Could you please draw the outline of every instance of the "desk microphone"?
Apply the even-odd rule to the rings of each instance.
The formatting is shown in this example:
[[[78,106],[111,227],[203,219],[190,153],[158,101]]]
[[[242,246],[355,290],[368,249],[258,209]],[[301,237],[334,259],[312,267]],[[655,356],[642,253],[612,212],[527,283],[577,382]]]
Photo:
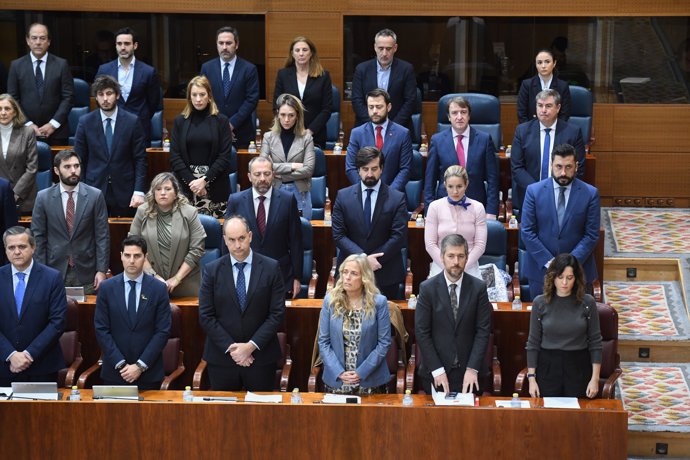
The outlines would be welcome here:
[[[11,394],[8,398],[8,400],[23,400],[44,401],[54,401],[56,400],[52,398],[48,398],[28,397],[24,397]]]
[[[144,397],[142,396],[138,396],[136,400],[131,397],[127,397],[107,396],[95,396],[91,399],[96,400],[115,400],[136,401],[144,401]]]

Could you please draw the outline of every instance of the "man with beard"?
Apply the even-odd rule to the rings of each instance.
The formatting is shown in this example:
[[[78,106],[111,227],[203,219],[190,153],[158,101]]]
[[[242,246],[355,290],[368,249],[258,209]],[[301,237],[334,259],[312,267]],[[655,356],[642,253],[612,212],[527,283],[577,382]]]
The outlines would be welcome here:
[[[412,159],[412,146],[409,130],[389,119],[388,115],[392,108],[390,96],[385,90],[378,88],[367,93],[366,102],[370,121],[352,130],[347,150],[346,163],[346,174],[352,184],[357,184],[361,181],[355,159],[358,151],[363,147],[376,147],[384,155],[386,167],[382,172],[381,178],[384,183],[394,189],[405,193],[405,187],[408,181]]]
[[[556,256],[563,253],[570,253],[575,256],[583,267],[586,275],[588,292],[591,292],[591,282],[599,277],[594,257],[594,250],[599,238],[600,218],[600,199],[598,189],[576,178],[578,166],[576,160],[576,150],[572,145],[564,144],[554,147],[551,159],[551,177],[531,185],[527,188],[522,213],[520,236],[526,250],[526,257],[520,268],[529,280],[530,293],[533,298],[543,293],[544,276],[549,265]]]
[[[59,179],[59,183],[39,192],[33,210],[31,226],[36,242],[35,259],[59,271],[66,286],[83,286],[86,294],[94,294],[106,277],[106,273],[109,267],[110,242],[107,209],[105,200],[100,190],[80,182],[80,161],[74,150],[62,150],[54,157],[54,170]]]
[[[120,84],[122,95],[118,100],[118,106],[138,116],[145,134],[146,145],[150,145],[151,135],[151,118],[162,104],[159,76],[153,67],[136,59],[134,54],[138,47],[138,40],[133,29],[126,27],[117,31],[115,35],[115,43],[118,59],[101,65],[96,76],[103,75],[109,75],[116,79]]]
[[[225,219],[233,215],[239,215],[245,218],[248,223],[252,236],[251,247],[254,252],[275,259],[280,265],[287,297],[295,298],[300,292],[300,278],[303,267],[303,251],[301,225],[296,199],[293,194],[273,187],[273,162],[267,157],[254,157],[249,163],[249,177],[252,187],[239,193],[229,195]]]
[[[136,115],[118,108],[117,102],[121,95],[120,84],[108,74],[97,77],[92,86],[92,92],[99,108],[82,117],[79,122],[75,138],[75,150],[82,162],[83,182],[99,189],[103,192],[108,209],[109,215],[118,217],[123,216],[131,217],[144,201],[146,186],[147,162],[143,129]]]
[[[338,191],[332,215],[332,233],[338,252],[337,263],[338,267],[350,254],[366,254],[370,266],[374,271],[377,287],[389,300],[401,298],[400,283],[404,282],[406,271],[406,265],[401,252],[407,245],[407,212],[405,195],[389,186],[382,179],[382,174],[386,160],[380,150],[374,147],[363,147],[357,153],[354,159],[360,179],[359,183]]]
[[[536,99],[537,118],[521,124],[516,129],[512,146],[511,162],[513,191],[513,206],[522,211],[525,190],[530,184],[549,178],[550,167],[549,162],[554,145],[569,144],[575,148],[578,167],[577,176],[583,179],[585,170],[585,151],[581,131],[577,126],[558,119],[561,103],[561,98],[558,92],[552,89],[546,89],[537,94]]]
[[[415,318],[415,332],[423,363],[418,372],[423,383],[421,387],[429,394],[432,387],[441,388],[443,392],[479,392],[478,374],[485,371],[484,360],[490,332],[492,308],[489,301],[485,282],[472,276],[464,276],[464,269],[467,261],[468,244],[464,237],[458,234],[450,234],[442,239],[441,248],[444,271],[421,283]]]

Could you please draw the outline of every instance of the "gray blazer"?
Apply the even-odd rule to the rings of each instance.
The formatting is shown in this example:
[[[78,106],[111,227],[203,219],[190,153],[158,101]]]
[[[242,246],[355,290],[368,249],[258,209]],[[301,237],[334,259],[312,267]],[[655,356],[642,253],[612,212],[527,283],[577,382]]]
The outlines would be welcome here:
[[[172,253],[168,255],[170,262],[170,273],[165,273],[158,241],[157,226],[157,218],[148,218],[148,203],[144,203],[138,208],[130,228],[129,235],[141,235],[146,240],[148,248],[147,258],[154,271],[165,278],[169,278],[175,275],[185,261],[192,269],[172,293],[173,297],[199,296],[200,272],[199,262],[205,252],[205,242],[206,234],[198,216],[197,209],[193,206],[187,204],[180,207],[172,214],[172,234],[171,249]]]
[[[13,187],[14,194],[18,197],[17,203],[21,212],[32,212],[37,192],[35,177],[38,165],[37,146],[34,130],[29,126],[15,126],[12,130],[8,151],[4,153],[0,142],[0,176],[9,180]]]
[[[296,186],[300,192],[310,191],[311,187],[311,179],[313,174],[315,162],[314,147],[312,136],[308,133],[303,136],[296,136],[291,146],[286,160],[280,134],[276,134],[271,131],[267,131],[264,136],[261,148],[261,156],[270,158],[273,162],[273,166],[275,177],[273,185],[278,189],[285,182],[294,181]],[[303,163],[303,167],[297,170],[292,171],[291,163]]]
[[[75,211],[74,226],[71,236],[67,231],[66,221],[59,184],[54,185],[38,193],[32,216],[31,228],[36,241],[35,259],[60,271],[64,279],[70,254],[74,257],[78,280],[85,285],[93,283],[96,272],[106,273],[109,267],[110,240],[106,202],[101,191],[80,182]]]

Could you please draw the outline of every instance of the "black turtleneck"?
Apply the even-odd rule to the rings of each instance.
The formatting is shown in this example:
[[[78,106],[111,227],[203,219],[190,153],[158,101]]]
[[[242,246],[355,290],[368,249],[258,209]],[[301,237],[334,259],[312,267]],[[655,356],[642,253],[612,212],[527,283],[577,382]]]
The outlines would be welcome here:
[[[294,126],[291,128],[286,130],[281,127],[281,131],[280,136],[283,147],[285,157],[287,162],[289,151],[293,142],[295,138],[294,130]]]
[[[205,165],[210,166],[212,161],[209,157],[212,149],[213,129],[212,125],[206,122],[209,116],[209,107],[204,110],[193,110],[190,116],[191,123],[187,135],[186,143],[190,164],[195,165]]]

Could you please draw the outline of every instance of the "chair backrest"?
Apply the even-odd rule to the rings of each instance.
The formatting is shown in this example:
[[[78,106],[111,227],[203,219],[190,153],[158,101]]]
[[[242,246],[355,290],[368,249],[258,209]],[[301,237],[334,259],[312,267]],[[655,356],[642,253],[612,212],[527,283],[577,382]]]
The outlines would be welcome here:
[[[281,352],[280,356],[276,363],[276,368],[275,379],[273,388],[277,391],[281,391],[281,382],[283,366],[284,366],[289,355],[290,345],[288,344],[287,335],[285,332],[277,332],[277,338],[280,346]]]
[[[411,115],[412,130],[410,134],[411,136],[411,140],[413,145],[413,149],[418,149],[421,142],[422,120],[422,91],[418,88],[416,90],[416,97],[415,106]]]
[[[179,354],[181,350],[181,333],[182,325],[181,310],[177,305],[170,303],[171,317],[171,326],[169,338],[162,352],[164,372],[166,376],[172,373],[178,368],[179,360]]]
[[[340,103],[340,93],[338,89],[335,85],[332,85],[332,110],[329,118],[326,124],[326,145],[323,147],[327,150],[332,150],[335,144],[338,140],[341,122]]]
[[[298,298],[307,298],[308,296],[309,283],[312,275],[313,257],[313,229],[310,221],[303,217],[300,217],[303,249],[303,269],[300,278],[301,289]]]
[[[491,263],[495,264],[499,269],[505,269],[507,261],[507,232],[503,223],[496,220],[487,220],[487,242],[484,254],[480,257],[479,262],[480,265]]]
[[[324,217],[324,210],[326,198],[327,179],[326,176],[327,172],[325,156],[323,152],[320,148],[316,147],[314,148],[315,160],[314,169],[312,177],[311,197],[312,199],[312,219],[317,220],[322,220]]]
[[[162,147],[163,125],[163,110],[158,110],[160,111],[155,112],[150,121],[151,129],[151,140],[150,147]]]
[[[437,131],[439,132],[450,127],[447,112],[448,101],[454,97],[461,96],[467,100],[471,107],[471,118],[470,122],[471,126],[479,130],[490,134],[496,151],[497,147],[501,145],[501,127],[500,102],[495,96],[487,94],[475,93],[456,93],[452,94],[447,94],[439,99],[437,113]]]
[[[74,106],[70,111],[68,115],[68,121],[70,133],[68,140],[68,145],[74,145],[76,132],[80,118],[88,113],[90,107],[86,106],[84,107],[80,107]]]
[[[73,107],[87,107],[87,112],[90,104],[90,89],[89,85],[85,80],[77,78],[73,78],[74,87],[73,102]]]
[[[222,231],[222,227],[219,221],[212,216],[199,214],[198,217],[206,233],[205,248],[205,253],[200,262],[201,267],[203,267],[208,263],[215,260],[221,256],[223,243]]]
[[[38,167],[38,171],[36,175],[36,184],[39,191],[49,187],[52,185],[52,155],[50,146],[46,143],[41,141],[37,141]]]
[[[591,136],[593,113],[593,97],[591,91],[583,87],[572,85],[569,88],[570,90],[572,105],[571,115],[568,122],[580,127],[584,143],[589,144]]]
[[[599,396],[601,396],[606,380],[613,374],[620,371],[620,358],[618,352],[618,315],[615,309],[607,304],[601,303],[597,303],[597,307],[602,338],[602,360],[600,374]]]
[[[408,214],[413,212],[421,205],[424,175],[423,169],[424,167],[422,155],[417,150],[413,150],[413,154],[410,171],[410,176],[405,188],[406,194]]]
[[[530,302],[533,300],[529,289],[529,281],[524,273],[524,269],[521,268],[525,266],[526,254],[526,250],[522,248],[518,248],[518,265],[519,273],[518,277],[520,288],[520,295],[521,301],[526,302]]]
[[[64,331],[59,340],[65,363],[67,367],[58,371],[58,387],[65,387],[65,380],[68,368],[77,358],[80,354],[80,348],[78,332],[78,303],[74,298],[67,296],[67,311],[65,319]]]
[[[235,147],[236,146],[232,146],[230,156],[230,172],[228,176],[230,183],[230,194],[238,192],[238,186],[237,155],[237,151]]]

